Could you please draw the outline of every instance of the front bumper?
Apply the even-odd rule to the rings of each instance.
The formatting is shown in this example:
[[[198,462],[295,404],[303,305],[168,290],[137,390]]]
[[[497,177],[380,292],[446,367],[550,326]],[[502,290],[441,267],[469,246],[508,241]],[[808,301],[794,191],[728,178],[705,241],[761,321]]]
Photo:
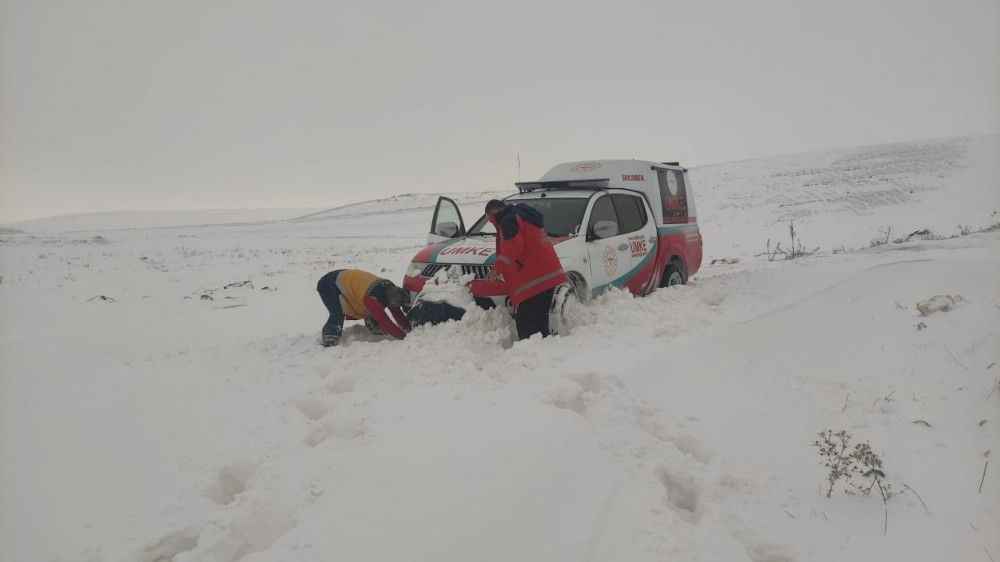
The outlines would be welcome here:
[[[501,283],[484,279],[475,279],[468,284],[471,293],[481,307],[488,308],[504,306],[510,306],[505,287]],[[403,284],[403,288],[410,292],[411,299],[415,300],[417,296],[423,289],[429,277],[422,276],[404,276]],[[487,306],[488,303],[492,303],[492,306]]]

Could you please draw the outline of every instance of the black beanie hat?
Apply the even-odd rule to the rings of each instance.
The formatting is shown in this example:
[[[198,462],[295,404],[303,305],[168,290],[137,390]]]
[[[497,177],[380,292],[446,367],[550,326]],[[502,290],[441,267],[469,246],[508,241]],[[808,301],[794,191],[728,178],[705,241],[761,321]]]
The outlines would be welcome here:
[[[485,211],[488,215],[492,211],[502,210],[508,206],[502,200],[492,199],[485,205]]]

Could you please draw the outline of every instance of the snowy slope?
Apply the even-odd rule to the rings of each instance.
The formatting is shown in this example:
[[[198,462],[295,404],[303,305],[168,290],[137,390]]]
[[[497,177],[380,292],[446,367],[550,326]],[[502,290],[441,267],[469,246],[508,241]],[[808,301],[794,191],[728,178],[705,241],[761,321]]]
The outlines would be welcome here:
[[[240,210],[220,209],[184,211],[169,210],[155,211],[120,211],[59,216],[32,220],[15,223],[10,226],[19,230],[38,233],[43,232],[56,232],[131,229],[188,226],[214,226],[230,224],[255,223],[269,222],[297,217],[315,211],[310,209],[246,209]]]
[[[995,137],[871,147],[728,164],[693,170],[708,258],[739,256],[737,264],[706,266],[691,284],[638,299],[614,292],[577,311],[570,336],[511,343],[511,321],[499,312],[471,311],[462,322],[417,330],[402,342],[381,340],[352,325],[341,348],[323,349],[315,341],[325,314],[313,289],[317,278],[333,267],[362,267],[397,280],[426,235],[434,196],[407,196],[254,224],[123,230],[78,230],[79,223],[0,236],[0,560],[114,561],[463,560],[985,560],[1000,555],[1000,479],[991,460],[979,493],[985,453],[1000,446],[1000,245],[998,231],[867,248],[881,225],[953,234],[958,225],[992,225],[1000,206]],[[888,502],[888,531],[884,536],[881,498],[824,494],[825,472],[811,443],[826,428],[847,430],[882,453],[887,478],[900,493]],[[819,254],[791,262],[755,257],[768,237],[783,237],[790,217]],[[961,294],[963,301],[951,311],[921,317],[913,305],[937,294]],[[461,195],[467,223],[494,193]]]
[[[1000,221],[1000,185],[1000,141],[996,135],[876,146],[722,164],[693,169],[692,178],[696,186],[707,255],[749,256],[763,251],[767,239],[788,245],[788,222],[794,221],[805,246],[827,250],[867,247],[873,239],[884,237],[885,228],[891,229],[891,238],[903,237],[916,230],[927,228],[941,235],[955,234],[961,225],[979,227]]]

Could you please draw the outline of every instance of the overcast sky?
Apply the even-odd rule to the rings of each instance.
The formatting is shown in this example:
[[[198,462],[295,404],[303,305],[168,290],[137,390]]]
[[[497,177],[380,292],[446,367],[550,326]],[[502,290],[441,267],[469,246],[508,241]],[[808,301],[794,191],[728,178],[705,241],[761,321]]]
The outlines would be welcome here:
[[[612,157],[677,160],[694,165],[760,156],[901,140],[995,132],[1000,128],[1000,2],[996,0],[871,0],[682,2],[399,1],[391,2],[0,0],[0,221],[99,210],[276,207],[319,207],[396,193],[475,190],[508,186],[514,177],[514,153],[519,151],[523,178],[534,178],[559,161]]]

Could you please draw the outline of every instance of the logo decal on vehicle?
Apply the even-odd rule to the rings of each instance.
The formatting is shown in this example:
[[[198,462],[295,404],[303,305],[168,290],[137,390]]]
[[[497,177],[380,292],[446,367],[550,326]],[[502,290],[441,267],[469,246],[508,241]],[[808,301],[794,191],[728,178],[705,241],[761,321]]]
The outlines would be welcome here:
[[[618,268],[618,254],[614,247],[606,245],[603,263],[607,275],[612,278],[617,274]]]
[[[440,251],[439,255],[477,255],[483,257],[489,257],[496,251],[492,248],[461,246],[451,246]]]
[[[647,241],[642,237],[628,239],[632,257],[637,257],[644,256],[648,253]]]
[[[577,172],[589,172],[598,169],[603,165],[599,162],[584,162],[579,164],[578,164],[572,168],[572,171]]]

